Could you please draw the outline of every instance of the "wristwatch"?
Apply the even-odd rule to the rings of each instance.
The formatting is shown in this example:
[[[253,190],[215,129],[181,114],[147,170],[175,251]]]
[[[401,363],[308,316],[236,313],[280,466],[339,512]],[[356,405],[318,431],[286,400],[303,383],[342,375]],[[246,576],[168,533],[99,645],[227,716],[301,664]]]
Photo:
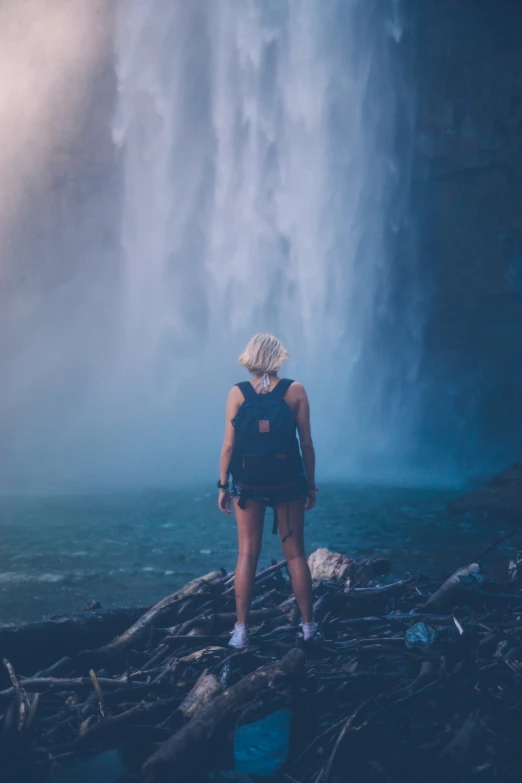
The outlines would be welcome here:
[[[221,484],[220,479],[218,479],[217,484],[218,489],[226,490],[230,489],[229,488],[228,480],[226,484]]]

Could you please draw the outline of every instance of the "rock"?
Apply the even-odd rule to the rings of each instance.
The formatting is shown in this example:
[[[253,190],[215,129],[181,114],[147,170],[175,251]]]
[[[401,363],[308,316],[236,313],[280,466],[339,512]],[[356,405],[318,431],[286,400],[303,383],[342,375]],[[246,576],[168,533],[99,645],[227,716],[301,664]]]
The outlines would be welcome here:
[[[448,508],[451,512],[466,514],[486,514],[490,516],[507,520],[519,520],[522,509],[522,462],[517,462],[492,479],[486,486],[465,494],[460,498],[448,504]]]
[[[341,583],[346,586],[350,584],[350,579],[355,562],[345,555],[336,552],[332,552],[325,548],[319,548],[312,553],[308,559],[308,564],[310,568],[312,579],[320,581],[333,581]]]
[[[313,581],[331,581],[336,582],[346,590],[356,587],[367,587],[376,577],[389,574],[390,570],[390,563],[388,559],[383,557],[378,557],[356,561],[341,553],[332,552],[325,548],[319,548],[309,556],[308,561]]]

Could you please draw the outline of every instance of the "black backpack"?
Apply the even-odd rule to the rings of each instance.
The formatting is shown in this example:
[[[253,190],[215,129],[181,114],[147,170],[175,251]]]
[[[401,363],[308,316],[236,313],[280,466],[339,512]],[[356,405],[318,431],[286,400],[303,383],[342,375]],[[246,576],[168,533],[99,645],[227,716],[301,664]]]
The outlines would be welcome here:
[[[281,379],[271,392],[257,394],[250,382],[237,383],[245,398],[232,422],[235,428],[235,444],[230,468],[233,478],[240,487],[256,489],[274,489],[287,487],[295,483],[301,468],[300,450],[296,434],[296,425],[289,407],[283,398],[293,380]]]

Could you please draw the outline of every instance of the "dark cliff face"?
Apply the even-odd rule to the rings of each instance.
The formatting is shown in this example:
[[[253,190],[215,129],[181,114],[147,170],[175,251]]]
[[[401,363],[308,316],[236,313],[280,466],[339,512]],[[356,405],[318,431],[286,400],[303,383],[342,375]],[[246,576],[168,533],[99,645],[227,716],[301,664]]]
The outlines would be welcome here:
[[[522,4],[515,0],[425,0],[409,5],[410,18],[415,31],[415,70],[417,117],[413,212],[418,232],[418,247],[422,271],[426,322],[421,383],[425,385],[423,439],[437,450],[449,453],[459,471],[496,468],[522,452],[522,49]]]

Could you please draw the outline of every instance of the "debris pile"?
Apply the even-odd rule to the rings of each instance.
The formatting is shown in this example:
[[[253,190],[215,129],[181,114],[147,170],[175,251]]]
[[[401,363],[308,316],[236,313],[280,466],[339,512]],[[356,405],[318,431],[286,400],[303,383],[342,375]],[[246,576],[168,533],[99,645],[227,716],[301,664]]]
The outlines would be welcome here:
[[[283,561],[258,572],[250,622],[249,648],[237,651],[226,646],[234,620],[234,576],[219,570],[198,578],[154,606],[106,645],[78,651],[56,649],[55,664],[34,673],[20,670],[15,658],[3,660],[10,684],[0,692],[0,766],[2,783],[83,780],[89,767],[97,783],[142,781],[257,780],[270,773],[270,780],[301,783],[436,782],[450,780],[519,781],[522,777],[520,730],[522,723],[522,581],[519,574],[520,555],[506,564],[504,583],[484,575],[481,558],[461,568],[441,583],[419,574],[392,583],[381,578],[389,572],[389,563],[381,558],[360,562],[321,549],[311,556],[316,618],[321,624],[322,641],[302,642],[298,612]],[[94,771],[103,759],[105,772]]]

